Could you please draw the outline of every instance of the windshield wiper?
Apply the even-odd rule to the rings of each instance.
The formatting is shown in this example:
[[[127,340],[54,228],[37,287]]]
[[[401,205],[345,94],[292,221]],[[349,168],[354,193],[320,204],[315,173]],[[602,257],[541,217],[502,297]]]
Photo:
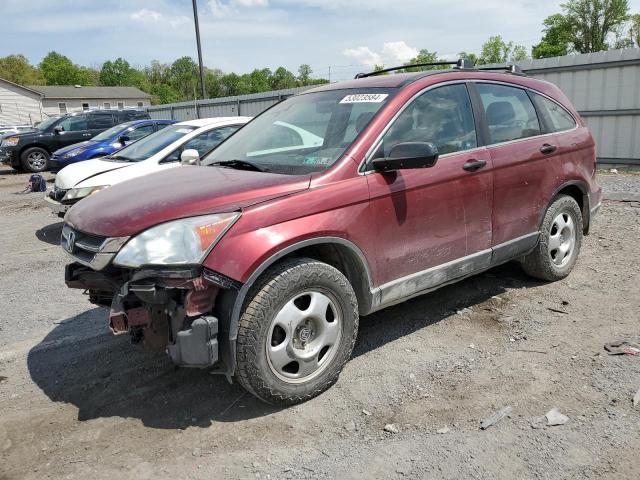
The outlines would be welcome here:
[[[109,159],[116,160],[129,161],[133,161],[133,159],[124,156],[116,155],[106,157]]]
[[[251,170],[260,172],[264,172],[266,169],[262,168],[251,162],[244,160],[233,159],[235,160],[218,161],[209,165],[216,166],[220,166],[238,169]]]

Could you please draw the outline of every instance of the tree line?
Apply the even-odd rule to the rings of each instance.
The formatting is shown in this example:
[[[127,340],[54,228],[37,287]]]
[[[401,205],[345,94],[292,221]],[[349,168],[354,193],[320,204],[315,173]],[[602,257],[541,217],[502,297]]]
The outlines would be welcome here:
[[[541,42],[532,46],[530,53],[524,46],[505,40],[499,35],[490,37],[482,46],[479,54],[460,51],[460,56],[478,64],[517,62],[530,57],[544,58],[577,53],[590,53],[616,48],[640,47],[640,14],[630,14],[628,0],[569,0],[561,5],[561,11],[544,19]],[[199,71],[197,63],[190,57],[184,56],[169,64],[154,60],[147,66],[136,68],[122,58],[105,61],[99,69],[75,64],[67,57],[55,51],[47,54],[37,66],[30,64],[27,58],[18,54],[0,58],[0,77],[21,85],[134,86],[151,95],[153,103],[161,104],[192,100],[199,97]],[[272,70],[268,68],[257,69],[245,74],[225,73],[218,69],[205,68],[205,87],[208,98],[240,95],[326,83],[326,79],[311,78],[313,73],[309,64],[302,64],[295,74],[283,67]],[[405,71],[416,71],[424,68],[410,65],[440,61],[437,52],[424,49],[407,63]],[[376,70],[384,69],[384,65],[375,65]],[[445,65],[426,68],[447,68]]]

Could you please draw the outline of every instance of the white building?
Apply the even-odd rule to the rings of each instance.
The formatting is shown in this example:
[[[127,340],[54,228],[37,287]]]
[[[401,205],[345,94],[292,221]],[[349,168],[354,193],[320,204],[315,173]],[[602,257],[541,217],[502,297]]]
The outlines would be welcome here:
[[[150,104],[151,96],[134,87],[93,87],[71,86],[21,86],[0,78],[0,125],[23,125],[35,123],[51,116],[93,109],[147,108]]]

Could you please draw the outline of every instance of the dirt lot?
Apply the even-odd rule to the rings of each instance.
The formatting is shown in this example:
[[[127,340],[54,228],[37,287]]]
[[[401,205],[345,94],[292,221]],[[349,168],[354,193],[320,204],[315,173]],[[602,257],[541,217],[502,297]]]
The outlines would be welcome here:
[[[281,410],[269,408],[224,379],[199,370],[175,370],[163,355],[151,356],[108,332],[105,310],[92,307],[80,292],[66,289],[63,280],[64,254],[57,245],[61,224],[41,203],[42,194],[19,194],[28,178],[0,168],[0,325],[0,479],[41,478],[113,479],[118,478],[341,478],[553,479],[576,478],[638,479],[640,468],[640,406],[633,408],[631,399],[640,386],[640,357],[607,355],[602,344],[620,337],[640,343],[640,176],[607,176],[602,179],[609,197],[584,247],[576,269],[567,280],[554,284],[537,283],[526,278],[515,265],[508,265],[363,319],[355,352],[334,389],[303,405]],[[506,406],[512,406],[512,414],[486,430],[479,429],[480,420]],[[570,419],[565,425],[548,427],[539,418],[555,406]],[[397,433],[384,432],[386,424],[395,424]]]

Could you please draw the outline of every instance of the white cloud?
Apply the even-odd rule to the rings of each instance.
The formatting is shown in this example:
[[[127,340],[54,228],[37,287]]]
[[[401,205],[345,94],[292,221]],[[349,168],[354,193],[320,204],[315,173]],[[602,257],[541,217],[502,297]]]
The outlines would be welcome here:
[[[145,8],[140,10],[131,14],[131,19],[136,21],[145,22],[155,22],[160,21],[164,16],[159,12]]]
[[[360,63],[366,65],[373,67],[382,63],[382,57],[377,53],[373,52],[370,48],[363,46],[355,48],[347,49],[342,53],[346,56],[354,59]]]
[[[224,17],[236,16],[240,14],[240,9],[258,7],[269,7],[269,0],[209,0],[209,7],[214,16],[219,18]]]
[[[372,67],[376,65],[383,65],[388,66],[402,64],[407,62],[418,55],[419,50],[408,45],[403,41],[385,42],[380,53],[374,51],[366,46],[362,46],[344,50],[343,54],[348,57],[353,59],[364,65]]]
[[[382,57],[385,64],[399,63],[402,64],[407,62],[418,55],[419,51],[417,48],[409,47],[403,40],[398,42],[386,42],[383,44]]]
[[[131,14],[129,18],[135,22],[146,24],[164,24],[169,26],[172,28],[176,28],[190,21],[186,16],[168,16],[154,10],[144,8]]]

